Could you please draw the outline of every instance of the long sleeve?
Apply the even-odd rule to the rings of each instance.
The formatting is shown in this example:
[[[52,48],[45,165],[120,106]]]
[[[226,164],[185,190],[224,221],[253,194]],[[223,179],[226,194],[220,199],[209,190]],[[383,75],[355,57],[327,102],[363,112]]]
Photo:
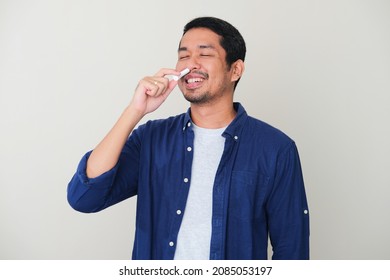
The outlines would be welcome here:
[[[77,170],[68,185],[67,194],[68,203],[76,210],[84,213],[97,212],[137,194],[138,184],[140,142],[137,133],[133,133],[127,141],[122,151],[117,164],[110,170],[95,178],[87,178],[86,171],[87,162],[91,152],[84,155],[79,164]]]
[[[269,229],[271,242],[273,249],[273,259],[280,259],[284,260],[293,259],[309,259],[309,214],[299,156],[295,144],[292,142],[285,151],[278,156],[276,174],[274,184],[267,203],[267,210]]]

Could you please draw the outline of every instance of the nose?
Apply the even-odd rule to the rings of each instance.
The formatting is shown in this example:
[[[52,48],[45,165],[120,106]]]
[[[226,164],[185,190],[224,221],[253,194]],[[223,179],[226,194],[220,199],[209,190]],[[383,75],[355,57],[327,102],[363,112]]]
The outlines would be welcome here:
[[[197,70],[201,68],[201,66],[197,57],[195,56],[190,56],[186,64],[187,68],[191,69],[190,70],[190,71],[195,70]]]

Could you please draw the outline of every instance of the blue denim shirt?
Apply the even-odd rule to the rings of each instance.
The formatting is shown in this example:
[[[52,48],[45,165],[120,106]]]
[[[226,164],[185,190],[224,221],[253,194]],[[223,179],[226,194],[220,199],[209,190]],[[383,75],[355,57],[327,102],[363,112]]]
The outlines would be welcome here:
[[[239,103],[234,103],[237,114],[235,118],[222,135],[226,140],[223,154],[217,171],[213,188],[212,229],[210,248],[210,259],[267,259],[268,234],[273,248],[273,259],[309,259],[309,216],[299,156],[294,142],[282,132],[259,120],[250,117]],[[83,157],[74,176],[68,186],[68,201],[73,208],[82,212],[96,212],[137,194],[136,231],[132,259],[173,259],[179,230],[185,209],[191,178],[193,151],[194,136],[189,109],[187,113],[163,120],[150,121],[134,130],[127,141],[116,166],[111,170],[93,179],[86,177],[86,165],[90,152]]]

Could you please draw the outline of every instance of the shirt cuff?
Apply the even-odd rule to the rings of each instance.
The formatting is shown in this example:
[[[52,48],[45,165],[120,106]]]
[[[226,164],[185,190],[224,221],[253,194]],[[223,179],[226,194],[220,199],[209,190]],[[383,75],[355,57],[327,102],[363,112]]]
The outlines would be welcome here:
[[[79,164],[77,170],[77,174],[79,178],[83,185],[90,187],[97,188],[109,188],[112,184],[113,180],[114,180],[117,169],[118,169],[116,164],[112,169],[111,169],[100,175],[94,178],[89,178],[86,173],[87,162],[92,151],[90,151],[84,155]]]

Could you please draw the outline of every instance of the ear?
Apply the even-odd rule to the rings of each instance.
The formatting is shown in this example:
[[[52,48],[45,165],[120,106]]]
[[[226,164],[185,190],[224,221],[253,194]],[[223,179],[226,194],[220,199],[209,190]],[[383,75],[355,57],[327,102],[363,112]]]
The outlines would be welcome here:
[[[243,60],[242,62],[241,58],[233,63],[231,67],[232,72],[231,81],[234,82],[235,82],[241,78],[244,72],[245,68],[245,65]]]

